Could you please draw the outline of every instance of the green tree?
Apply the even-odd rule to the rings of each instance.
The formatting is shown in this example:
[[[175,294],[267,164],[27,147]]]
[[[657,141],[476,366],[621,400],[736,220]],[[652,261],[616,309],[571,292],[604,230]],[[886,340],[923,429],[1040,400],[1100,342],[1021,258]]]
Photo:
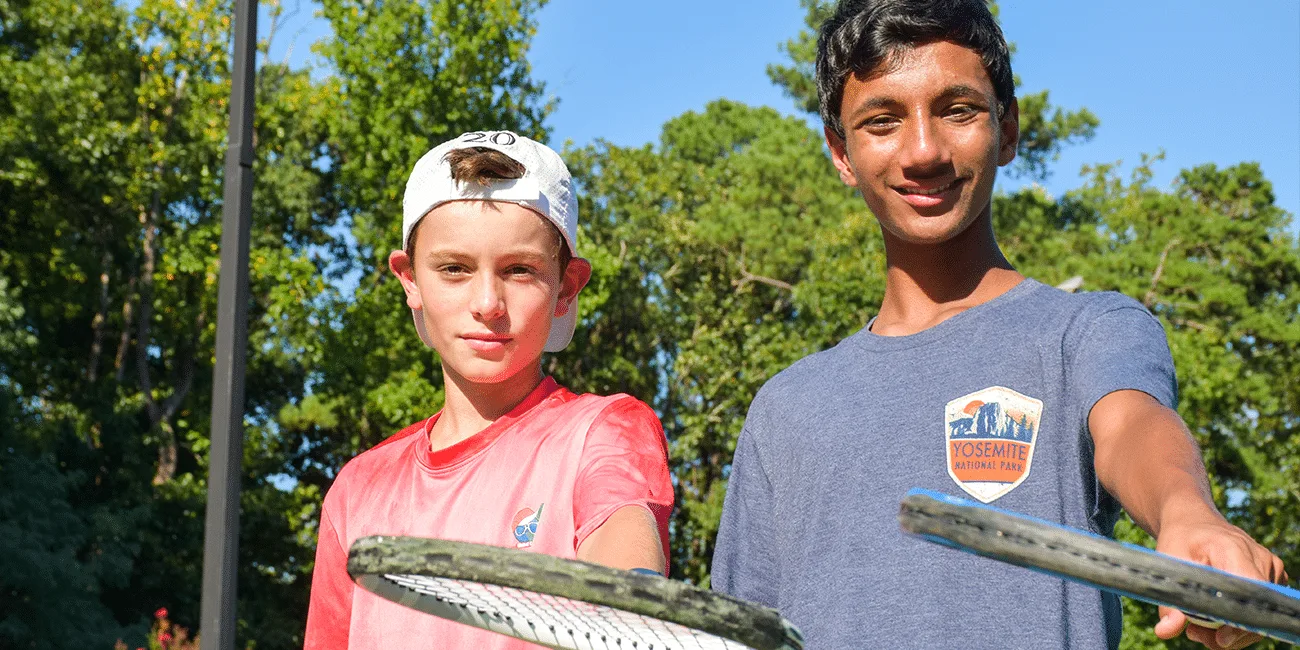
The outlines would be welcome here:
[[[114,620],[137,624],[138,631],[153,608],[167,604],[191,627],[197,618],[210,366],[215,287],[228,81],[229,13],[224,2],[141,1],[131,13],[111,2],[3,4],[3,88],[0,101],[0,149],[11,163],[0,176],[4,277],[11,278],[23,313],[18,325],[34,337],[34,345],[6,351],[5,380],[19,391],[19,420],[34,423],[25,449],[37,459],[49,459],[64,477],[49,494],[32,494],[36,482],[16,483],[23,503],[67,497],[69,506],[60,541],[68,551],[104,564],[85,590],[113,614],[98,632],[112,631]],[[302,332],[315,339],[306,308],[284,323],[270,322],[303,293],[316,294],[322,285],[308,248],[325,240],[309,212],[285,217],[315,179],[295,137],[311,139],[309,106],[276,107],[303,97],[276,92],[290,75],[273,67],[264,71],[263,114],[294,114],[296,132],[260,130],[262,185],[254,234],[254,354],[249,358],[251,418],[302,390]],[[298,615],[297,599],[273,600],[271,586],[284,576],[248,571],[246,603],[266,594],[266,607],[245,607],[249,611]],[[260,535],[287,534],[284,514],[275,514],[280,526],[247,529]],[[249,488],[250,502],[269,487],[259,476]],[[41,638],[23,641],[40,647],[60,641]],[[52,605],[50,616],[76,617]],[[16,480],[21,475],[13,464],[4,471]],[[249,435],[256,451],[260,427]]]
[[[4,454],[0,456],[0,505],[16,560],[28,569],[0,572],[0,645],[20,647],[91,647],[126,633],[135,646],[155,608],[166,605],[181,626],[197,628],[223,169],[229,89],[230,6],[214,0],[144,0],[128,8],[109,2],[0,0],[0,212],[6,331],[0,351]],[[392,377],[364,364],[393,355],[392,365],[428,384],[431,355],[406,346],[406,337],[378,336],[369,314],[380,312],[397,332],[400,302],[376,270],[399,213],[398,193],[409,166],[436,139],[488,124],[539,135],[546,105],[524,62],[536,2],[327,3],[335,35],[320,45],[335,69],[314,79],[310,71],[263,63],[258,70],[250,328],[239,588],[240,638],[265,648],[300,647],[319,501],[333,471],[363,443],[379,439],[404,417],[385,388]],[[417,383],[399,385],[419,398],[420,411],[434,407]],[[355,276],[364,280],[355,296],[341,292]]]
[[[139,76],[122,10],[108,4],[2,2],[0,6],[0,160],[0,243],[0,288],[0,408],[0,520],[4,559],[0,571],[0,646],[78,648],[108,645],[123,631],[104,594],[127,583],[137,548],[129,528],[140,520],[131,505],[116,507],[86,494],[97,490],[98,464],[84,464],[90,448],[104,443],[105,408],[90,408],[89,384],[101,379],[89,363],[111,343],[88,336],[107,287],[95,271],[126,248],[121,230],[129,217],[103,199],[122,192],[125,158],[119,147],[132,119],[133,95],[117,92],[123,80]]]
[[[0,362],[0,645],[16,648],[41,647],[70,649],[110,645],[124,631],[100,599],[104,586],[122,583],[129,568],[130,549],[111,544],[97,544],[98,554],[88,556],[83,550],[95,540],[109,537],[121,522],[101,511],[89,514],[75,507],[71,494],[85,483],[83,474],[69,471],[47,447],[48,440],[69,437],[52,430],[23,406],[23,387],[14,385],[8,360],[36,344],[36,338],[19,326],[25,312],[15,301],[5,279],[0,277]]]

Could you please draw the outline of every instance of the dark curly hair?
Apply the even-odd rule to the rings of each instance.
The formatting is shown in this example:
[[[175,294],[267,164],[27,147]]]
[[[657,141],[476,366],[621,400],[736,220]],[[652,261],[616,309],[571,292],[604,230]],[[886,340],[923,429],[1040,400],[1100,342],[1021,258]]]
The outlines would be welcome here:
[[[980,57],[995,90],[999,106],[998,117],[1003,116],[1015,100],[1014,83],[1010,62],[1010,53],[1002,32],[984,0],[840,0],[834,13],[820,28],[817,46],[816,75],[820,114],[825,124],[842,138],[846,135],[840,114],[844,91],[849,75],[870,73],[902,51],[932,42],[949,41],[975,51]]]

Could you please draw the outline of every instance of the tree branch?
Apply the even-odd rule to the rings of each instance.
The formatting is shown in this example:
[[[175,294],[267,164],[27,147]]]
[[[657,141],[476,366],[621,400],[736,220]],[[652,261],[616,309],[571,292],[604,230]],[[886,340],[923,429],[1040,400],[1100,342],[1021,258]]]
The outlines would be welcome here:
[[[163,433],[163,438],[158,451],[158,466],[152,484],[158,485],[168,482],[175,476],[178,454],[178,442],[171,420],[181,404],[191,391],[195,372],[197,343],[200,339],[206,323],[206,312],[200,309],[196,321],[196,332],[192,340],[181,348],[174,357],[179,364],[172,394],[159,406],[160,416],[157,423]]]
[[[92,333],[92,340],[86,375],[89,383],[93,384],[97,378],[97,373],[102,347],[104,330],[109,304],[109,280],[108,269],[111,265],[112,259],[111,254],[105,252],[101,260],[100,289],[100,306],[91,323]]]
[[[266,39],[266,49],[265,56],[269,59],[270,52],[274,38],[278,29],[280,16],[282,12],[281,4],[279,0],[270,0],[269,5],[270,23]]]
[[[155,261],[154,243],[157,229],[156,224],[161,208],[161,184],[164,171],[163,163],[159,161],[153,166],[154,185],[149,207],[140,206],[138,219],[143,229],[143,268],[141,272],[140,307],[136,325],[136,372],[152,427],[158,423],[160,412],[152,394],[152,385],[148,365],[148,348],[150,344],[150,323],[152,315],[152,292],[154,279]],[[187,72],[183,69],[177,77],[171,100],[164,109],[165,125],[157,141],[147,143],[153,145],[166,142],[187,77]],[[146,138],[150,132],[150,118],[145,104],[141,103],[140,108]],[[145,85],[147,68],[141,68],[141,85]]]
[[[1153,274],[1148,292],[1144,296],[1143,304],[1150,309],[1158,296],[1156,292],[1158,283],[1164,271],[1165,264],[1170,251],[1182,241],[1178,238],[1174,238],[1168,242],[1162,251],[1160,257],[1158,264]]]
[[[740,280],[736,283],[738,288],[750,282],[756,282],[787,291],[793,291],[793,285],[787,282],[778,279],[751,273],[746,269],[743,253],[737,263],[741,274]]]
[[[130,343],[130,333],[132,329],[133,313],[133,306],[132,299],[135,289],[137,278],[133,277],[129,281],[127,290],[122,309],[122,331],[114,359],[115,381],[119,384],[123,381],[125,370],[124,366],[126,353]]]
[[[790,284],[781,280],[751,273],[742,268],[740,284],[742,286],[748,282],[757,282],[788,291],[792,291],[794,287]]]
[[[140,222],[144,228],[142,248],[143,258],[143,266],[141,273],[140,303],[137,316],[136,353],[136,372],[150,420],[151,427],[157,424],[161,417],[161,413],[152,393],[152,383],[149,370],[148,350],[151,338],[151,328],[153,287],[156,255],[154,245],[156,234],[155,220],[156,212],[159,208],[159,195],[155,193],[152,206],[146,211],[142,210],[139,216]]]
[[[1201,332],[1209,331],[1209,326],[1199,322],[1180,318],[1173,318],[1171,320],[1174,325],[1181,327],[1186,327]]]

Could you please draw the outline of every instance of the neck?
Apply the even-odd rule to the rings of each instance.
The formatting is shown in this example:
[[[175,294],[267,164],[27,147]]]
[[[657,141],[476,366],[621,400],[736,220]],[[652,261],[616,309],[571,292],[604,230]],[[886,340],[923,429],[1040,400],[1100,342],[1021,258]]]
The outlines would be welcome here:
[[[1000,296],[1025,278],[1012,267],[998,246],[992,229],[990,205],[964,230],[952,239],[937,245],[905,242],[885,231],[884,235],[887,263],[886,288],[880,312],[872,328],[873,332],[887,336],[902,336],[916,333],[932,327],[965,310]]]
[[[430,431],[430,444],[433,451],[451,446],[483,430],[519,405],[544,380],[539,362],[501,382],[488,384],[472,382],[443,364],[445,402],[441,414]]]

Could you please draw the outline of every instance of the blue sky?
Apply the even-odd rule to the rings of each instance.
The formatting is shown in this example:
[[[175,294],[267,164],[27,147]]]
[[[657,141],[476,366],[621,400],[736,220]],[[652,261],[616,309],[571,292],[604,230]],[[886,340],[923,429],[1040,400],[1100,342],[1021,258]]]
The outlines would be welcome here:
[[[1085,3],[1001,0],[1003,30],[1019,49],[1012,65],[1023,81],[1022,91],[1050,90],[1053,103],[1066,108],[1089,107],[1102,123],[1093,141],[1066,149],[1044,185],[1055,196],[1080,185],[1079,170],[1085,164],[1121,161],[1130,170],[1143,153],[1165,152],[1166,160],[1157,164],[1154,182],[1165,187],[1180,169],[1209,162],[1222,166],[1256,160],[1274,185],[1278,204],[1293,214],[1300,213],[1300,4],[1293,0],[1252,0],[1233,7],[1220,0],[1090,0]],[[561,102],[549,121],[554,147],[570,141],[579,146],[600,137],[620,146],[655,142],[664,121],[721,97],[795,113],[794,105],[765,76],[766,64],[784,61],[778,45],[798,33],[804,16],[797,0],[658,0],[650,3],[615,0],[552,0],[541,12],[530,58],[536,75]],[[329,28],[311,17],[316,8],[306,0],[284,0],[290,10],[300,1],[298,14],[283,24],[273,44],[272,57],[282,59],[291,40],[294,44],[290,62],[306,61],[308,43]],[[1003,188],[1011,189],[1024,181],[1005,178]]]

